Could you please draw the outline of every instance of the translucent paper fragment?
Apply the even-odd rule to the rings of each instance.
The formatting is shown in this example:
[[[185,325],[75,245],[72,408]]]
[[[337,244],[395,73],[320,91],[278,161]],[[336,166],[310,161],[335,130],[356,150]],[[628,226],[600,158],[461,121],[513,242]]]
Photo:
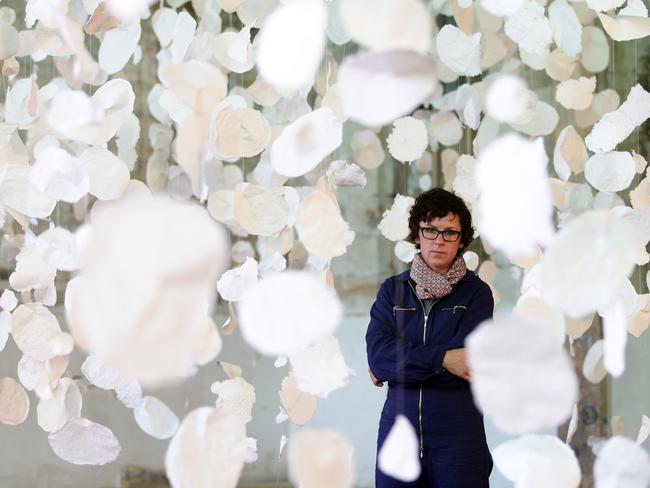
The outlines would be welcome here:
[[[70,420],[61,430],[49,434],[48,441],[52,449],[57,456],[66,462],[77,465],[105,465],[116,460],[121,450],[120,444],[111,430],[104,426],[84,418]]]
[[[21,385],[13,379],[9,377],[0,378],[0,421],[2,424],[15,426],[24,422],[28,416],[30,403],[27,393]]]
[[[238,307],[241,331],[245,340],[256,350],[267,355],[285,354],[303,349],[314,342],[322,339],[332,333],[338,326],[342,316],[342,306],[337,297],[328,290],[324,281],[317,275],[301,271],[288,271],[268,275],[247,291]],[[309,327],[305,327],[305,320],[309,320]],[[314,314],[313,310],[318,310],[318,314]]]
[[[267,236],[275,235],[283,229],[287,223],[289,216],[289,206],[280,192],[263,186],[246,183],[240,183],[235,187],[233,213],[238,222],[249,234]]]
[[[535,324],[512,316],[482,323],[468,338],[466,344],[472,380],[470,384],[477,403],[483,413],[491,418],[500,430],[512,434],[530,432],[544,428],[555,427],[568,419],[578,394],[578,383],[570,360],[549,331]],[[518,371],[515,376],[511,371]]]
[[[303,425],[311,419],[315,411],[317,405],[317,401],[316,397],[299,389],[295,376],[289,374],[282,382],[281,389],[279,393],[281,403],[293,423],[297,425]]]

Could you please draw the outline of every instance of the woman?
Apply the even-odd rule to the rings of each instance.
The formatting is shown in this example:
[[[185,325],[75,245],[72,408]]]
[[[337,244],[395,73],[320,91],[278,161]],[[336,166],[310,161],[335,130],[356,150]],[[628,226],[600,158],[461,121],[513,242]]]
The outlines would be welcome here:
[[[381,416],[378,437],[378,453],[398,414],[405,415],[415,428],[420,444],[421,476],[413,483],[400,482],[376,469],[376,487],[469,488],[487,487],[492,461],[486,442],[482,415],[474,405],[469,384],[471,379],[465,358],[464,341],[479,323],[492,317],[494,303],[490,287],[471,271],[466,269],[462,253],[473,239],[471,214],[462,199],[443,189],[435,188],[420,195],[411,210],[409,219],[410,239],[419,250],[413,261],[410,269],[383,282],[371,310],[371,317],[366,336],[367,350],[371,379],[378,386],[388,381],[388,393]]]

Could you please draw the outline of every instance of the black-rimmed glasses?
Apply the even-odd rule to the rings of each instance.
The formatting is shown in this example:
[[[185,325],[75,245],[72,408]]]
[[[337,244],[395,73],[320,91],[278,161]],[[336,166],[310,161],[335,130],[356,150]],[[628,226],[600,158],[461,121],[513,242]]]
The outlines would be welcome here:
[[[431,240],[435,240],[439,234],[442,234],[443,240],[447,242],[455,242],[460,238],[461,232],[453,230],[449,230],[439,231],[432,227],[420,227],[420,232],[422,236],[426,239]]]

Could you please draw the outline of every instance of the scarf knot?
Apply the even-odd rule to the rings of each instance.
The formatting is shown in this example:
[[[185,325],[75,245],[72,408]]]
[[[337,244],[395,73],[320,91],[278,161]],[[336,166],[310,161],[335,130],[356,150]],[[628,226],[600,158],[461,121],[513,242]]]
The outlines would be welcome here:
[[[446,273],[440,274],[430,269],[425,262],[420,253],[416,253],[411,266],[410,277],[416,282],[416,294],[419,299],[435,299],[443,297],[451,293],[453,286],[461,280],[466,273],[466,268],[464,259],[460,256],[456,257],[449,269]]]

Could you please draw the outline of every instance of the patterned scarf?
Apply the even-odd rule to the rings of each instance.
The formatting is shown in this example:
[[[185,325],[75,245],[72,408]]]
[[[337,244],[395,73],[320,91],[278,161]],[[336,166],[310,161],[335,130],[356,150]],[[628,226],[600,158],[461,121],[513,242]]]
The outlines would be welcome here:
[[[423,299],[441,298],[447,295],[452,291],[452,287],[462,279],[466,272],[466,267],[464,259],[460,256],[456,257],[448,271],[444,274],[440,274],[430,269],[423,259],[420,253],[417,253],[413,259],[410,272],[410,277],[416,282],[416,294],[418,298]]]

